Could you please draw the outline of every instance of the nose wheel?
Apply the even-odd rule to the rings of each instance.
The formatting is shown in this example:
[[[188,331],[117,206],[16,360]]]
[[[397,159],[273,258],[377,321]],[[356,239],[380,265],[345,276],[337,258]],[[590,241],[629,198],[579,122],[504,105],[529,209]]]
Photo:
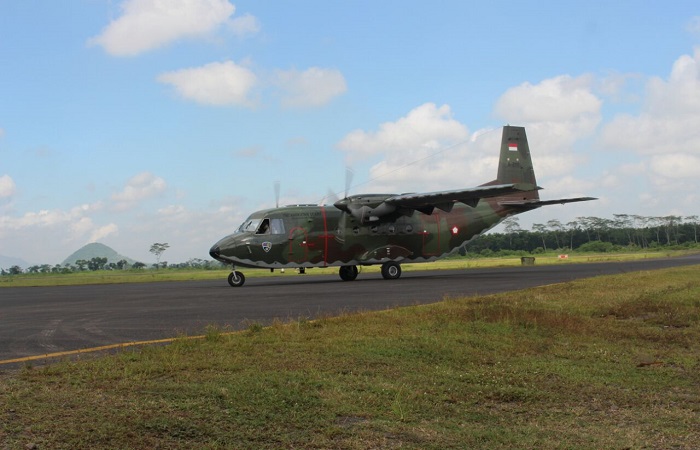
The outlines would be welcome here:
[[[228,282],[230,286],[234,287],[238,287],[242,286],[245,282],[245,276],[241,272],[234,270],[229,274],[228,278]]]

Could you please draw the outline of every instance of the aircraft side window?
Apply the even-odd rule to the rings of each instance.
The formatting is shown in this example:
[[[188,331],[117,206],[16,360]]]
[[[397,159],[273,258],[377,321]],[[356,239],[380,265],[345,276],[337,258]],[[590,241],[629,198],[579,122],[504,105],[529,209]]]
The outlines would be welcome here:
[[[265,218],[262,222],[256,233],[257,234],[269,234],[270,232],[270,223],[269,219]]]
[[[285,234],[285,228],[284,223],[282,219],[276,219],[272,218],[274,219],[270,219],[271,234],[275,234],[279,235],[281,234]]]

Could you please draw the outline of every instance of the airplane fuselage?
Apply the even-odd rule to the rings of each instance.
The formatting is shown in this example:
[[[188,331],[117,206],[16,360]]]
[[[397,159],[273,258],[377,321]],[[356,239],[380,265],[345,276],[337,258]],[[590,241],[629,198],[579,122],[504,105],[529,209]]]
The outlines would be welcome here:
[[[214,244],[210,251],[211,257],[234,266],[228,281],[233,286],[243,286],[246,277],[235,266],[275,269],[339,266],[339,277],[346,282],[356,279],[359,265],[382,264],[382,277],[389,280],[401,277],[400,263],[431,261],[463,249],[467,242],[496,225],[506,217],[548,205],[594,200],[591,196],[541,201],[524,128],[505,126],[503,131],[496,179],[477,186],[453,190],[400,194],[367,194],[348,196],[330,206],[302,205],[264,210],[251,214],[237,231]]]
[[[221,261],[225,261],[238,266],[275,269],[280,268],[319,267],[380,264],[388,261],[407,262],[421,262],[435,260],[459,249],[476,236],[490,229],[508,215],[508,208],[500,208],[494,201],[482,200],[474,207],[458,203],[450,212],[436,211],[429,215],[416,211],[392,220],[373,223],[363,223],[352,216],[332,206],[291,206],[259,211],[252,214],[236,232],[222,239],[211,248],[211,255]]]

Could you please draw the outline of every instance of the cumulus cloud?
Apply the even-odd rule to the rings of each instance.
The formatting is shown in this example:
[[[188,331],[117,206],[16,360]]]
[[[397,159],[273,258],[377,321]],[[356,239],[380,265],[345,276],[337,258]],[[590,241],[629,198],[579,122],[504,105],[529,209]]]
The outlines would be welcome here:
[[[593,133],[601,120],[602,101],[593,92],[593,78],[589,76],[572,77],[568,74],[544,80],[537,84],[525,83],[507,90],[498,100],[495,107],[496,114],[507,122],[513,124],[528,126],[528,136],[535,136],[539,144],[538,150],[544,153],[559,152],[564,148],[570,147],[574,141]]]
[[[158,78],[159,82],[172,85],[181,97],[201,104],[221,106],[228,105],[252,106],[253,102],[249,98],[250,93],[257,83],[257,76],[247,68],[236,64],[232,61],[210,63],[202,67],[183,69],[162,74]]]
[[[365,159],[381,154],[389,155],[398,154],[406,156],[408,152],[425,155],[426,150],[432,151],[468,139],[469,135],[467,128],[452,117],[452,113],[449,105],[443,105],[439,107],[433,103],[427,103],[413,109],[405,116],[393,122],[388,122],[381,124],[378,131],[353,130],[336,145],[340,150],[346,153],[347,160],[351,163]]]
[[[261,27],[259,22],[257,18],[249,14],[245,14],[244,16],[237,17],[230,21],[229,27],[233,33],[237,36],[241,38],[256,34],[260,31]]]
[[[282,91],[282,105],[286,107],[314,107],[324,105],[334,98],[344,93],[347,89],[346,82],[341,72],[335,69],[328,69],[313,67],[303,71],[293,70],[277,71],[275,83]]]
[[[118,232],[118,226],[112,223],[105,225],[96,224],[93,218],[94,214],[102,208],[100,203],[88,205],[81,205],[65,210],[60,209],[31,211],[18,216],[0,215],[0,246],[5,254],[17,255],[31,262],[40,263],[56,263],[61,261],[80,246],[89,242],[93,242]]]
[[[645,98],[642,109],[638,115],[626,114],[616,116],[603,130],[601,140],[604,146],[611,150],[622,150],[641,155],[667,155],[666,161],[655,160],[655,164],[661,164],[666,168],[675,165],[680,169],[678,162],[682,157],[684,161],[696,160],[689,155],[700,156],[700,148],[697,144],[700,140],[700,48],[692,55],[684,55],[676,60],[667,79],[653,77],[646,83]],[[678,170],[676,176],[689,177],[695,175],[687,170]],[[665,169],[657,169],[658,173],[671,174]]]
[[[180,39],[205,36],[229,21],[230,16],[234,13],[236,7],[226,0],[127,0],[121,5],[122,15],[114,20],[99,34],[88,41],[89,45],[99,45],[108,53],[115,56],[132,56],[167,45]],[[234,29],[246,27],[250,28],[250,19],[245,19],[241,24],[231,25]]]
[[[645,154],[656,154],[674,152],[679,150],[700,152],[700,148],[696,145],[700,130],[700,48],[692,55],[682,55],[674,64],[667,80],[656,77],[650,79],[646,87],[646,99],[642,110],[639,115],[622,115],[615,118],[606,128],[603,135],[604,141],[608,146],[626,150],[632,150]]]
[[[370,181],[366,187],[367,191],[401,192],[435,190],[471,186],[492,180],[496,174],[497,156],[500,143],[500,133],[481,131],[471,135],[465,125],[454,119],[449,105],[438,106],[433,103],[426,103],[415,108],[396,121],[383,123],[376,131],[353,130],[337,144],[337,148],[346,153],[346,159],[350,163],[381,157],[370,169]]]
[[[5,175],[0,176],[0,198],[7,198],[11,197],[15,194],[16,190],[16,186],[14,181],[9,175],[5,174]]]
[[[139,202],[155,196],[164,192],[167,186],[165,181],[161,178],[149,172],[143,172],[129,179],[122,191],[117,193],[113,194],[111,198],[114,203],[115,210],[125,210],[136,206]]]

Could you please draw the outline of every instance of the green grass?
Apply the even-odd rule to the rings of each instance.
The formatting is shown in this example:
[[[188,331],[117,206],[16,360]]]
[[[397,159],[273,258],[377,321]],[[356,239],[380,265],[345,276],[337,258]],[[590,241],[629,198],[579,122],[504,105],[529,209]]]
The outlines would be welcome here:
[[[23,287],[102,284],[157,282],[161,281],[226,280],[231,269],[214,270],[180,269],[152,270],[100,271],[93,272],[87,271],[68,274],[25,274],[0,276],[0,287]],[[669,251],[595,254],[587,253],[570,253],[568,259],[560,260],[555,253],[536,255],[536,264],[540,265],[591,262],[608,262],[670,257],[688,254],[688,251]],[[440,260],[435,262],[406,264],[401,265],[404,271],[474,268],[517,266],[522,264],[519,257],[469,258],[460,257]],[[292,276],[297,273],[295,269],[287,269],[284,274],[279,271],[271,272],[266,269],[241,269],[247,277]],[[306,269],[308,274],[338,274],[338,267]],[[380,265],[360,267],[363,273],[379,273]]]
[[[700,280],[697,266],[597,278],[484,297],[449,299],[436,304],[262,326],[252,323],[244,332],[229,334],[210,326],[202,340],[181,339],[166,347],[150,347],[82,361],[67,361],[40,368],[27,368],[0,378],[0,448],[118,448],[337,448],[354,449],[377,448],[694,448],[700,440]]]

